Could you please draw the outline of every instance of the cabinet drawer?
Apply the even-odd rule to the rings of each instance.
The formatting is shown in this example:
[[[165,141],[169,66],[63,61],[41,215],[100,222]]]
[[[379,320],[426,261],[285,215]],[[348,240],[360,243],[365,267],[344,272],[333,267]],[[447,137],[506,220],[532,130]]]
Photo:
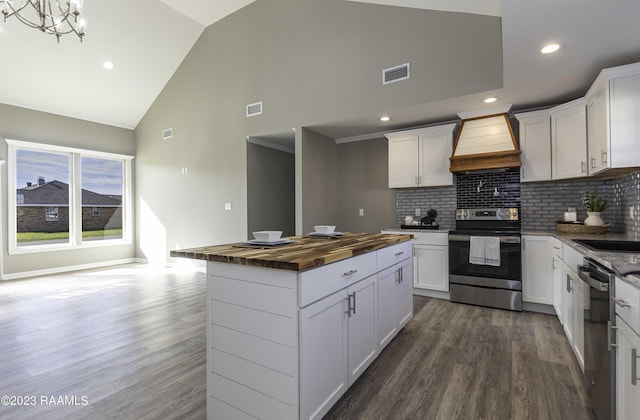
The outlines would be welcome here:
[[[578,265],[583,265],[583,255],[568,245],[563,244],[563,258],[566,264],[574,273],[578,273]]]
[[[640,290],[620,279],[616,277],[615,282],[615,296],[614,301],[615,311],[635,332],[640,334]]]
[[[356,282],[376,273],[377,261],[376,252],[370,252],[365,254],[340,261],[315,269],[303,272],[299,274],[299,306],[303,307],[340,290]]]
[[[412,241],[409,241],[384,248],[377,251],[377,271],[380,271],[408,258],[412,256]]]

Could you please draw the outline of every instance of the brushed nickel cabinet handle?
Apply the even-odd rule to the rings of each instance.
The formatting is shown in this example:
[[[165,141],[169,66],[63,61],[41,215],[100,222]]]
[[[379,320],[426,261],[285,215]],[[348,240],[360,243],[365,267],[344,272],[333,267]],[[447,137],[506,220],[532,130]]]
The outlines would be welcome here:
[[[356,312],[356,293],[355,291],[349,296],[351,297],[352,295],[353,299],[353,303],[352,312],[355,316]]]
[[[637,380],[639,379],[636,374],[637,364],[637,349],[632,347],[631,352],[631,384],[635,386],[637,384]]]
[[[571,288],[570,283],[571,281],[569,273],[568,275],[567,273],[566,278],[567,285],[566,288],[567,292],[569,292],[570,294]]]
[[[581,161],[581,173],[586,173],[586,163],[585,161]]]
[[[627,307],[631,308],[631,305],[622,299],[614,297],[612,297],[612,299],[615,303],[616,304],[622,308]]]
[[[357,273],[358,270],[357,269],[353,269],[343,273],[343,276],[349,276],[354,274]]]
[[[402,283],[404,279],[403,267],[401,267],[399,268],[400,276],[400,283]]]
[[[595,157],[591,157],[591,169],[595,169],[596,168],[596,164],[595,163],[596,159]]]
[[[397,257],[402,255],[405,253],[403,251],[395,253],[396,258]]]
[[[607,321],[607,326],[608,326],[607,330],[608,336],[607,343],[608,341],[608,351],[611,351],[612,347],[618,347],[618,345],[614,343],[613,344],[612,338],[615,336],[612,334],[613,330],[617,329],[619,327],[611,325],[611,321]]]
[[[601,161],[602,165],[607,165],[607,151],[603,150],[601,152]]]
[[[351,302],[350,295],[348,295],[348,297],[344,299],[343,300],[347,302],[347,308],[345,312],[344,313],[349,317],[351,317]]]

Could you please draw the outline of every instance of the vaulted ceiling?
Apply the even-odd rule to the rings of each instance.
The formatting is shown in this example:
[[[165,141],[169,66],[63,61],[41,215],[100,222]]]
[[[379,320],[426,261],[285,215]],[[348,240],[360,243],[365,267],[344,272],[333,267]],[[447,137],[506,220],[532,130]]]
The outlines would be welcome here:
[[[205,28],[241,8],[249,5],[255,0],[108,0],[85,0],[84,13],[88,22],[86,37],[82,43],[72,35],[63,36],[58,44],[54,38],[27,27],[12,19],[0,24],[0,103],[4,103],[127,128],[135,128]],[[636,0],[536,0],[344,0],[407,7],[502,16],[503,42],[504,88],[497,90],[408,109],[384,110],[394,114],[394,123],[403,125],[425,120],[425,116],[438,116],[483,107],[481,99],[490,94],[499,96],[502,103],[511,103],[520,108],[535,106],[579,96],[602,68],[640,61],[640,26],[636,21],[640,13],[640,2]],[[543,43],[554,40],[564,44],[559,54],[543,56],[537,52]],[[358,134],[338,125],[323,128],[326,133],[337,138]],[[366,131],[366,122],[351,121],[348,125]],[[109,71],[102,67],[105,60],[113,61],[115,67]],[[451,30],[465,31],[462,26]]]

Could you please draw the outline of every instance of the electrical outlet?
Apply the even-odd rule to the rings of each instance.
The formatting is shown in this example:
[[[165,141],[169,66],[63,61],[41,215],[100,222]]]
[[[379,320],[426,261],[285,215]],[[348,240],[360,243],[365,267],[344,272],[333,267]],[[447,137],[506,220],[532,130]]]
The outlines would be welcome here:
[[[232,210],[232,203],[230,202],[228,202],[224,204],[224,208],[227,212],[228,211]]]
[[[421,215],[421,211],[420,208],[416,208],[415,211],[415,216],[419,216]]]
[[[364,209],[360,208],[359,211],[359,216],[364,216]]]
[[[634,217],[634,208],[635,207],[631,206],[629,208],[629,216],[632,220]]]

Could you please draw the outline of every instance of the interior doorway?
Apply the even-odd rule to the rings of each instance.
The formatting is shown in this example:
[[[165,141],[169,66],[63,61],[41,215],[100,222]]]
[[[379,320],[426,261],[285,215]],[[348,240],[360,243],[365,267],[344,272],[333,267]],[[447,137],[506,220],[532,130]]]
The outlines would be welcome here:
[[[282,231],[284,236],[291,236],[295,234],[295,133],[294,130],[266,135],[247,137],[247,207],[248,239],[253,239],[252,231],[275,230]]]

